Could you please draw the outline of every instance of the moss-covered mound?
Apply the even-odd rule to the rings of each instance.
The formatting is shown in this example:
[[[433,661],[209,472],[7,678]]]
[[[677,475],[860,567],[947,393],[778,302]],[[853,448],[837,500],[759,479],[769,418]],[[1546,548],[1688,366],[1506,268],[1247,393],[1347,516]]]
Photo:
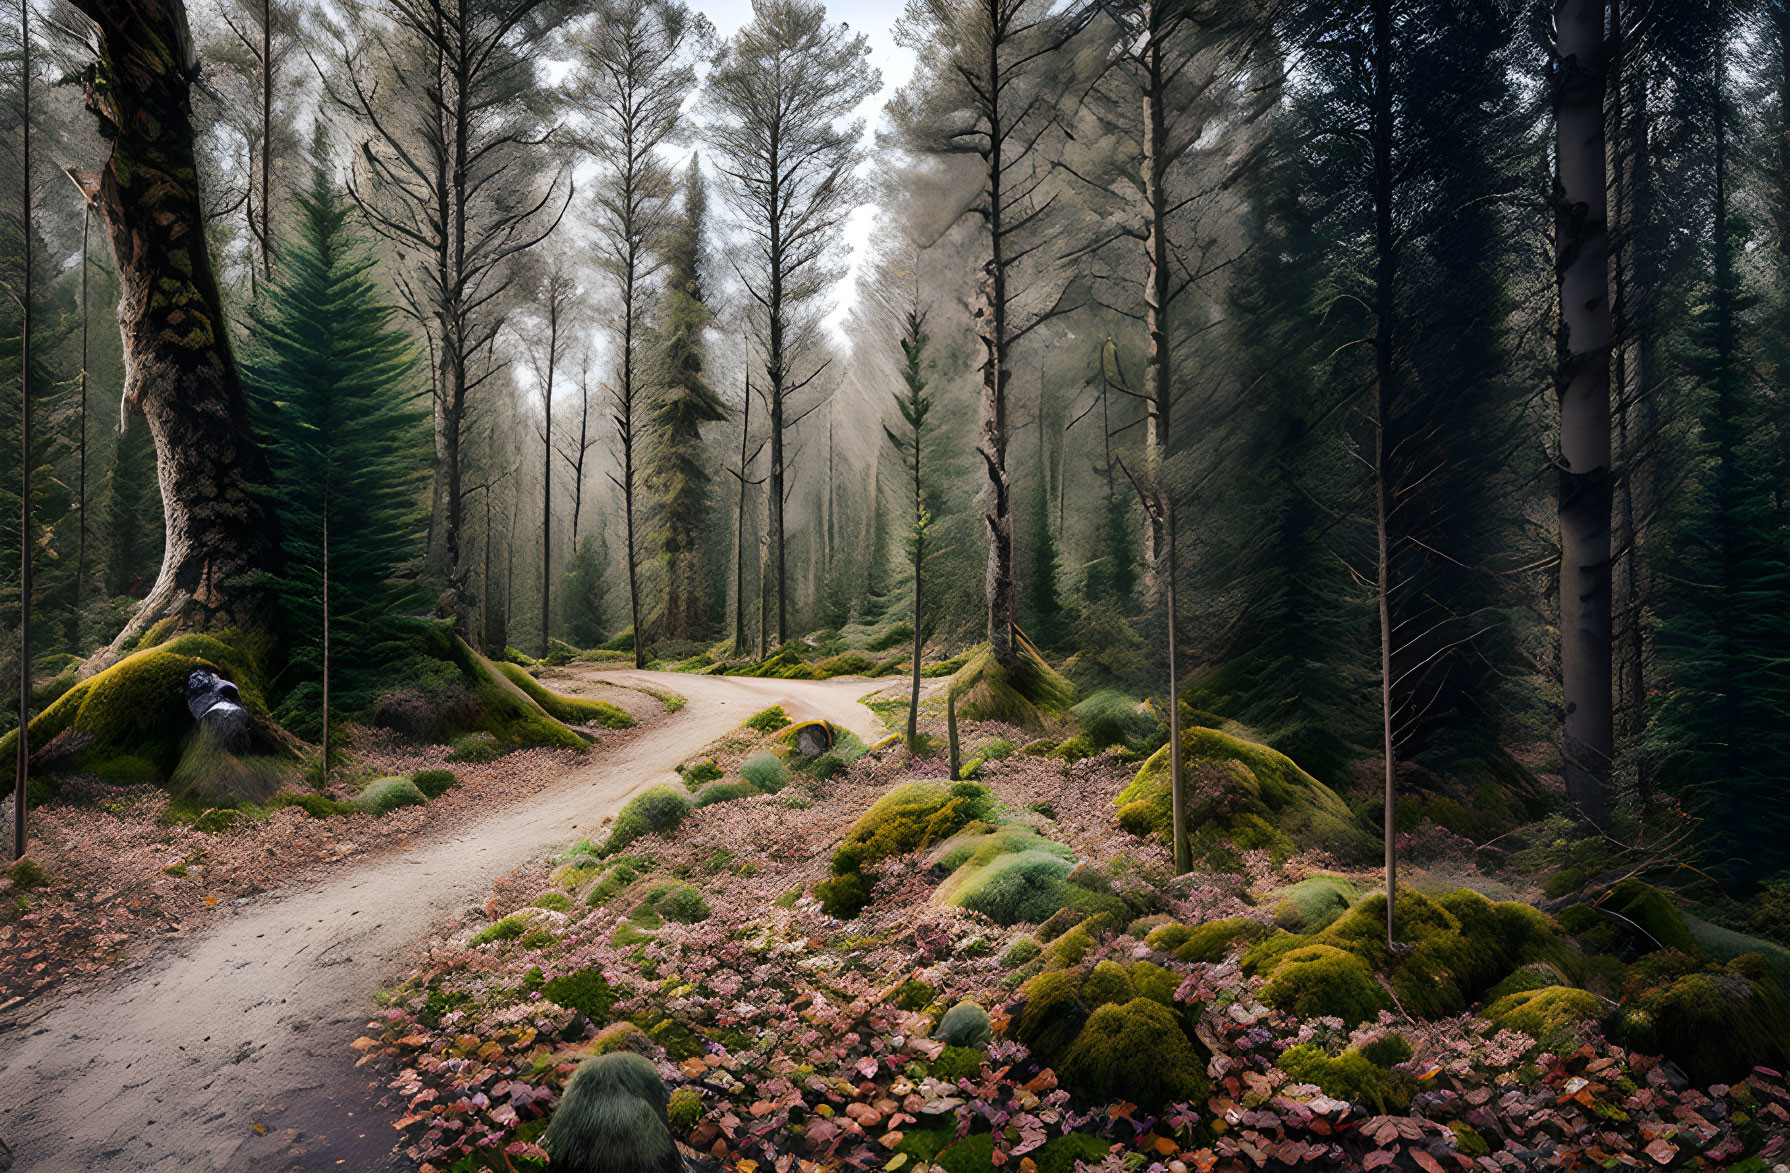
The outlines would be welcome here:
[[[1399,893],[1394,926],[1396,953],[1386,943],[1384,894],[1366,897],[1320,933],[1304,936],[1282,932],[1254,946],[1243,958],[1246,971],[1267,974],[1264,1001],[1303,1016],[1332,1014],[1355,1024],[1390,1006],[1374,976],[1387,977],[1404,1011],[1427,1019],[1462,1012],[1518,968],[1542,960],[1565,972],[1573,967],[1573,957],[1551,922],[1534,908],[1516,902],[1494,903],[1470,890],[1460,889],[1434,897],[1403,889]]]
[[[611,703],[583,698],[565,697],[546,688],[523,668],[509,662],[493,662],[492,666],[507,679],[514,684],[552,718],[569,725],[595,724],[610,729],[632,728],[636,722],[624,711]]]
[[[1085,916],[1103,913],[1120,916],[1126,912],[1123,902],[1109,892],[1079,883],[1071,849],[1042,837],[1033,827],[1011,824],[982,834],[965,837],[946,864],[956,863],[955,869],[934,894],[939,902],[983,913],[1001,925],[1044,921],[1063,908],[1071,908]]]
[[[667,831],[677,826],[691,810],[690,800],[677,791],[666,786],[651,787],[630,799],[617,816],[609,837],[602,850],[603,855],[614,854],[645,834]]]
[[[423,805],[428,801],[427,797],[413,780],[406,776],[393,776],[374,780],[365,787],[354,801],[356,806],[375,815],[383,815],[404,806]]]
[[[1790,1059],[1790,1010],[1759,955],[1744,955],[1723,966],[1709,964],[1675,951],[1663,951],[1643,959],[1632,968],[1623,1006],[1610,1022],[1612,1036],[1630,1048],[1647,1053],[1662,1053],[1677,1062],[1697,1085],[1741,1079],[1755,1064],[1782,1071]]]
[[[1547,1045],[1563,1042],[1581,1021],[1601,1019],[1604,1013],[1603,1004],[1590,992],[1572,987],[1549,986],[1507,994],[1482,1009],[1481,1014],[1499,1028],[1522,1032]]]
[[[1273,907],[1275,922],[1279,927],[1295,933],[1316,933],[1327,927],[1345,912],[1360,895],[1354,885],[1343,877],[1328,874],[1311,876],[1278,893],[1279,899]]]
[[[541,1142],[557,1173],[675,1173],[683,1167],[668,1126],[669,1096],[652,1062],[630,1051],[621,1050],[585,1060],[571,1076]]]
[[[1096,1009],[1062,1059],[1061,1074],[1069,1087],[1093,1102],[1127,1100],[1151,1112],[1175,1100],[1204,1100],[1209,1088],[1199,1055],[1182,1030],[1174,1013],[1153,1000],[1139,997],[1122,1005],[1106,1004]]]
[[[1045,715],[1067,711],[1074,699],[1074,686],[1046,662],[1032,645],[1022,637],[1017,639],[1018,653],[1016,667],[1003,666],[986,645],[975,651],[954,674],[948,691],[955,700],[960,718],[1000,722],[1041,733]]]
[[[287,782],[302,747],[269,718],[261,676],[252,657],[234,643],[212,635],[188,634],[136,652],[69,688],[30,723],[29,738],[34,768],[47,773],[87,771],[116,782],[158,781],[205,801],[267,800]],[[250,719],[250,747],[241,758],[199,738],[185,699],[187,678],[198,669],[206,669],[235,684]],[[0,737],[0,753],[13,754],[17,732]],[[0,795],[11,793],[11,773],[0,779]]]
[[[1350,1049],[1333,1056],[1316,1044],[1307,1043],[1288,1048],[1277,1064],[1297,1081],[1317,1086],[1328,1096],[1368,1106],[1378,1113],[1403,1113],[1409,1105],[1415,1089],[1415,1079],[1409,1074],[1377,1063],[1363,1050]],[[1407,1044],[1401,1053],[1407,1059],[1411,1052]]]
[[[925,782],[908,783],[893,789],[877,801],[852,825],[834,858],[834,872],[838,874],[870,866],[891,857],[924,848],[943,841],[974,820],[987,820],[995,812],[995,800],[987,787],[971,782]]]
[[[1229,848],[1266,849],[1281,861],[1298,849],[1323,849],[1345,859],[1366,859],[1377,849],[1373,839],[1335,792],[1274,749],[1208,727],[1184,728],[1182,741],[1187,787],[1185,819],[1196,849],[1217,867],[1232,866]],[[1169,833],[1172,819],[1170,749],[1166,745],[1150,757],[1116,800],[1122,825],[1137,833]]]
[[[977,1047],[986,1042],[991,1034],[990,1017],[977,1002],[965,1000],[953,1005],[940,1019],[933,1032],[933,1037],[955,1047]]]
[[[406,628],[407,642],[414,654],[393,669],[398,684],[372,706],[373,721],[419,740],[446,743],[465,733],[487,733],[498,753],[525,746],[554,746],[583,750],[590,739],[553,716],[501,668],[464,642],[446,622],[418,621]]]
[[[1151,931],[1144,941],[1152,948],[1173,954],[1180,960],[1190,962],[1213,962],[1219,960],[1238,942],[1253,943],[1268,935],[1268,926],[1246,918],[1227,918],[1190,927],[1173,921]]]

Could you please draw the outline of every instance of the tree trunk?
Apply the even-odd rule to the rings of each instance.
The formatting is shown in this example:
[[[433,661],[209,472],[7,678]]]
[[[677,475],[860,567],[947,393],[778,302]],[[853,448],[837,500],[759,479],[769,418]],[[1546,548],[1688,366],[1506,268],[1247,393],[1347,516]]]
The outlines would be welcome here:
[[[150,624],[169,617],[177,629],[267,630],[274,622],[273,592],[262,573],[278,567],[278,546],[265,499],[254,490],[268,480],[265,459],[254,440],[208,252],[193,144],[190,87],[198,66],[183,8],[177,0],[77,0],[77,6],[97,25],[100,58],[86,98],[113,147],[99,185],[121,284],[120,319],[126,363],[125,398],[145,413],[154,440],[165,513],[165,554],[156,584],[111,646],[87,661],[87,675],[107,665]]]
[[[742,657],[746,652],[746,627],[744,594],[746,557],[744,545],[748,499],[748,473],[747,469],[751,394],[748,356],[743,404],[743,416],[740,451],[738,504],[736,513],[734,654]]]
[[[330,778],[331,731],[330,692],[331,621],[329,566],[329,526],[330,494],[326,480],[323,502],[321,537],[322,588],[321,593],[321,673],[322,741],[321,783],[319,789],[327,791]]]
[[[1391,205],[1393,182],[1391,68],[1391,0],[1376,0],[1374,7],[1373,191],[1376,225],[1375,332],[1376,385],[1373,417],[1377,555],[1376,566],[1376,596],[1379,624],[1383,760],[1383,842],[1386,904],[1385,925],[1388,947],[1395,947],[1394,928],[1397,870],[1395,825],[1397,760],[1393,724],[1393,630],[1390,605],[1392,582],[1392,538],[1390,530],[1394,491],[1389,435],[1394,397],[1394,336],[1396,258]]]
[[[21,199],[22,255],[20,362],[21,453],[20,465],[20,596],[18,730],[12,793],[14,799],[13,858],[24,858],[27,840],[29,729],[32,687],[31,672],[32,566],[31,405],[30,348],[33,319],[33,193],[31,183],[31,104],[32,62],[29,0],[20,0],[22,140],[21,165]]]
[[[924,532],[921,526],[925,512],[922,471],[922,432],[917,424],[914,431],[913,484],[916,531],[913,562],[914,588],[912,653],[910,671],[910,704],[906,733],[907,748],[910,754],[918,753],[918,731],[917,724],[921,684],[921,662],[923,647],[922,620],[922,577],[924,557]],[[878,507],[873,500],[872,508]]]
[[[544,392],[543,463],[543,529],[540,638],[541,655],[544,659],[549,653],[549,627],[551,584],[551,474],[553,450],[552,436],[553,418],[553,387],[557,354],[559,318],[558,288],[554,288],[549,308],[549,348]]]
[[[1604,0],[1555,0],[1555,259],[1559,314],[1555,384],[1560,413],[1558,500],[1561,551],[1559,572],[1564,775],[1568,800],[1594,825],[1604,825],[1611,814],[1610,778],[1613,753],[1611,523],[1611,422],[1609,371],[1614,329],[1609,299],[1605,134],[1606,47],[1604,37]]]
[[[1016,595],[1012,487],[1007,466],[1008,299],[1003,214],[1004,145],[1009,128],[1002,127],[1001,84],[1004,72],[999,55],[1000,37],[989,35],[986,59],[988,148],[984,161],[990,252],[984,264],[975,313],[976,330],[983,349],[976,446],[986,478],[981,500],[989,545],[985,581],[988,641],[996,661],[1011,669],[1019,664],[1014,629]],[[1001,25],[997,15],[991,21],[991,32]]]

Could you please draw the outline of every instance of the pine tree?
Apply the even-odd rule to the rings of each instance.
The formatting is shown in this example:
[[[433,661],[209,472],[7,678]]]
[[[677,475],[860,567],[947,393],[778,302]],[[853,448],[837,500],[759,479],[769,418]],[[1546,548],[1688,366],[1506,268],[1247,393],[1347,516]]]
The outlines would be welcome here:
[[[698,162],[692,158],[686,181],[683,215],[669,232],[664,254],[668,280],[659,339],[660,385],[649,415],[649,442],[643,482],[658,511],[648,540],[661,554],[666,597],[658,634],[673,641],[702,638],[712,625],[697,550],[709,513],[712,478],[701,428],[727,418],[727,409],[703,373],[702,333],[711,316],[703,302],[702,243],[706,210],[706,192]]]
[[[352,205],[332,183],[320,159],[309,191],[298,198],[296,237],[280,250],[283,263],[265,301],[255,312],[257,348],[244,365],[259,429],[269,442],[275,495],[281,501],[286,568],[275,583],[292,654],[278,684],[280,721],[295,732],[314,737],[323,723],[323,699],[350,710],[370,701],[386,667],[379,650],[385,620],[419,595],[412,564],[421,554],[427,519],[421,507],[428,469],[429,437],[409,340],[393,323],[394,310],[381,302],[371,274],[375,261],[347,226]],[[330,645],[353,650],[330,671]]]

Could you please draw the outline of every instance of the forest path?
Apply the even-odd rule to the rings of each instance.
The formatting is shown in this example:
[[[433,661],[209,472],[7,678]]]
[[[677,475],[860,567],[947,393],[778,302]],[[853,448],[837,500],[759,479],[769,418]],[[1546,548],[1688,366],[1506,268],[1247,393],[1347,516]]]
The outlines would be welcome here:
[[[582,669],[556,675],[553,686],[575,693],[568,675],[676,691],[689,702],[613,754],[604,750],[527,801],[492,811],[473,827],[462,825],[272,889],[192,938],[169,942],[107,983],[0,1021],[0,1154],[10,1147],[16,1173],[147,1170],[183,1173],[331,1169],[362,1173],[411,1167],[392,1151],[398,1136],[378,1104],[384,1081],[381,1067],[354,1068],[350,1044],[375,1011],[372,996],[444,916],[485,899],[495,876],[596,828],[637,790],[674,779],[673,768],[768,704],[784,703],[804,717],[823,717],[874,742],[881,722],[855,700],[876,686],[864,680],[802,681]]]

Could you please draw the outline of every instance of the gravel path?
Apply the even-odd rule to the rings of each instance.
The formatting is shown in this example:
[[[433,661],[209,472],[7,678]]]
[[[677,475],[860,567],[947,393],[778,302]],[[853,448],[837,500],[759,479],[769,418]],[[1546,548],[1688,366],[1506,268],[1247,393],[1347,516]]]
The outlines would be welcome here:
[[[602,750],[530,800],[491,812],[475,826],[456,826],[256,896],[201,934],[169,943],[98,987],[36,1005],[0,1023],[0,1170],[9,1147],[15,1173],[83,1170],[232,1171],[343,1169],[364,1173],[410,1167],[392,1151],[397,1138],[378,1102],[385,1082],[373,1065],[356,1071],[349,1046],[373,1011],[372,995],[441,918],[483,899],[497,875],[592,831],[640,788],[675,777],[672,768],[764,706],[783,702],[793,715],[826,718],[873,742],[881,724],[855,700],[875,686],[862,680],[792,681],[628,671],[588,672],[590,679],[667,688],[688,698],[688,704],[612,754]]]

